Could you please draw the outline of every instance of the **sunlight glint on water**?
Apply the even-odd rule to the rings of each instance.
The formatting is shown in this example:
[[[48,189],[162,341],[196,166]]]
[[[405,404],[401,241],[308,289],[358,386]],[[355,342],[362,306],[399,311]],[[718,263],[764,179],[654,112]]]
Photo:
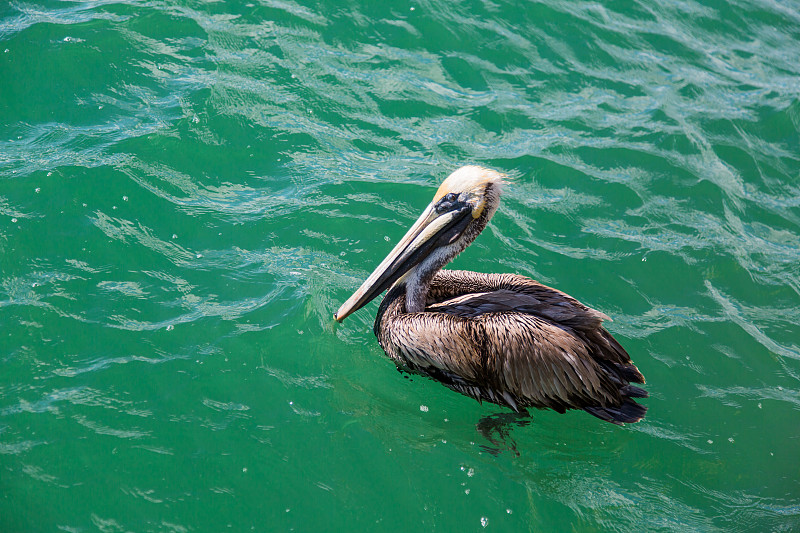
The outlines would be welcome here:
[[[691,2],[393,3],[287,2],[16,2],[0,8],[0,415],[0,531],[439,530],[559,530],[790,531],[800,528],[798,436],[800,248],[800,83],[800,4],[760,1],[714,5]],[[493,223],[452,268],[525,274],[567,292],[614,318],[608,325],[649,380],[648,418],[620,430],[582,413],[534,412],[529,426],[510,428],[508,438],[492,444],[475,426],[504,409],[466,399],[423,377],[404,378],[384,356],[371,331],[377,303],[334,325],[331,315],[402,236],[448,173],[468,162],[498,168],[513,179]]]

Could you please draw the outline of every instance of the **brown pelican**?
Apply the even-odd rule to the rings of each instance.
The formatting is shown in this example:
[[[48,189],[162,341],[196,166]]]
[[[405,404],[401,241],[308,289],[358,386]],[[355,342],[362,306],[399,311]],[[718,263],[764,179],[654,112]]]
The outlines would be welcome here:
[[[481,401],[489,401],[519,411],[527,407],[550,408],[562,413],[569,409],[582,409],[601,419],[617,424],[640,421],[647,409],[632,399],[647,397],[648,392],[630,383],[644,383],[644,378],[620,344],[601,325],[608,316],[582,304],[569,295],[519,275],[440,270],[470,244],[486,226],[498,206],[504,175],[479,166],[465,166],[452,173],[440,186],[431,203],[408,232],[354,294],[339,309],[333,317],[339,322],[386,290],[373,330],[385,352],[400,368],[430,376],[454,390]]]

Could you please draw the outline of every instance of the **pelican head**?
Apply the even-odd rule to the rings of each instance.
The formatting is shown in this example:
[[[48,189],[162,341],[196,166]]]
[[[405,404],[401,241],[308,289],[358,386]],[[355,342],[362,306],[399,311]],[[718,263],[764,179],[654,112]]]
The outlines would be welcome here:
[[[441,184],[432,201],[407,233],[354,294],[341,306],[334,316],[337,321],[341,321],[398,282],[406,284],[406,312],[418,312],[424,310],[427,291],[434,274],[468,246],[484,228],[498,207],[504,176],[496,171],[477,166],[464,166],[454,172]]]

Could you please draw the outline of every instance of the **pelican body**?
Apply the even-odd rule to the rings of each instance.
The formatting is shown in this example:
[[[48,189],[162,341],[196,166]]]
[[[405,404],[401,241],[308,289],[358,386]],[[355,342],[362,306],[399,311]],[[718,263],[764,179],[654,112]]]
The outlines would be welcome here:
[[[434,378],[450,388],[478,400],[506,406],[518,412],[528,407],[550,408],[562,413],[569,409],[581,409],[601,419],[616,424],[638,422],[647,410],[632,399],[647,397],[648,392],[630,383],[644,383],[644,378],[621,345],[601,325],[608,316],[582,304],[569,295],[520,275],[441,270],[444,266],[468,246],[486,226],[499,205],[504,176],[496,171],[476,166],[465,166],[452,173],[441,185],[431,203],[408,232],[354,294],[339,309],[333,317],[340,322],[388,289],[377,314],[373,329],[383,350],[399,367]]]

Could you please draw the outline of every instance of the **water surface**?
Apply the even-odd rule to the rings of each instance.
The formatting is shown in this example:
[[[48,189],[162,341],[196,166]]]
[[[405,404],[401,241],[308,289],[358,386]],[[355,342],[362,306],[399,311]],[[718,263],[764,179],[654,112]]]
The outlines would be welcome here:
[[[181,2],[104,0],[79,2],[12,2],[0,8],[0,437],[0,529],[7,531],[439,530],[444,531],[790,531],[800,529],[800,311],[800,3],[789,1],[454,2]],[[504,409],[468,400],[425,378],[404,379],[382,353],[370,330],[377,302],[335,326],[331,315],[406,231],[447,173],[468,162],[505,170],[513,180],[489,229],[453,263],[455,268],[524,274],[563,290],[614,318],[608,325],[649,380],[648,417],[621,429],[582,413],[534,412],[530,425],[511,428],[507,448],[498,450],[475,426]]]

